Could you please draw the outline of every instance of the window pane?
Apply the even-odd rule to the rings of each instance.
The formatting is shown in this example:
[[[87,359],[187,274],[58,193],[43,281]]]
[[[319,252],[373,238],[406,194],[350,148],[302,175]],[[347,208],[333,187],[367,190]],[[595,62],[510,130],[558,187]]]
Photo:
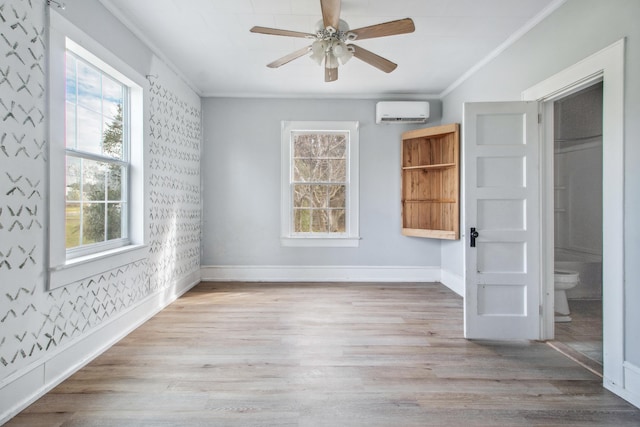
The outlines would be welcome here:
[[[124,142],[123,133],[123,109],[126,92],[126,86],[97,70],[80,59],[67,54],[69,59],[67,70],[67,117],[66,121],[67,133],[67,147],[75,148],[79,150],[97,154],[102,154],[123,160],[123,146]],[[77,64],[76,68],[72,68],[71,64]]]
[[[323,134],[316,134],[312,141],[312,152],[314,157],[319,158],[323,158],[327,157],[328,147],[327,135]]]
[[[346,181],[346,160],[340,159],[342,160],[329,160],[330,167],[330,171],[328,181],[331,182],[342,182]]]
[[[332,158],[346,158],[346,139],[345,135],[334,135],[330,140],[327,152],[327,157]]]
[[[101,114],[92,111],[86,108],[78,106],[77,111],[77,119],[76,123],[77,129],[77,149],[97,154],[101,154],[102,126],[102,118]]]
[[[311,144],[310,139],[312,138],[308,135],[294,135],[293,152],[293,156],[297,158],[312,157],[311,150]]]
[[[330,180],[331,172],[331,161],[322,159],[294,159],[294,182],[326,182]]]
[[[79,201],[81,194],[81,160],[78,158],[66,156],[66,188],[65,195],[67,201]]]
[[[312,206],[318,208],[323,208],[327,207],[327,190],[326,186],[322,185],[316,185],[311,187],[312,197]]]
[[[329,210],[330,218],[329,231],[339,233],[346,233],[345,218],[345,209],[337,209],[335,210]]]
[[[311,207],[311,185],[293,185],[293,206],[297,208],[298,207]]]
[[[78,95],[78,105],[98,113],[102,113],[102,105],[101,101],[102,97],[101,80],[101,73],[89,65],[80,60],[77,61]]]
[[[105,119],[104,123],[103,148],[103,154],[119,159],[122,159],[123,147],[123,132],[122,115],[115,119]]]
[[[107,222],[108,226],[107,233],[107,240],[118,239],[122,237],[121,233],[122,217],[122,203],[108,203],[107,208]]]
[[[312,181],[312,171],[315,161],[310,159],[294,159],[294,175],[293,180],[296,182],[308,182]]]
[[[345,200],[346,186],[342,185],[331,185],[327,186],[328,196],[328,206],[332,208],[345,208]]]
[[[312,210],[312,232],[320,232],[324,233],[329,231],[328,225],[329,221],[329,215],[327,210],[322,209],[320,210]]]
[[[88,244],[102,242],[105,240],[105,203],[83,203],[82,222],[82,244]]]
[[[104,163],[86,159],[82,159],[82,198],[86,201],[105,201],[106,178],[108,165]]]
[[[65,213],[65,232],[66,242],[65,246],[67,249],[75,247],[80,245],[80,203],[67,203]]]
[[[76,104],[67,101],[66,106],[66,114],[65,119],[66,147],[71,148],[76,148],[77,144],[76,135],[76,124],[77,120],[76,113]]]
[[[294,232],[299,233],[304,233],[312,231],[310,225],[311,223],[311,210],[301,209],[294,209]]]
[[[316,135],[310,136],[312,156],[320,158],[346,158],[346,135],[342,134],[329,133],[323,134],[321,133]]]
[[[120,115],[118,120],[122,120],[121,116],[122,112],[123,98],[123,86],[118,82],[106,76],[103,76],[103,91],[102,95],[103,99],[103,113],[107,118],[113,119]]]
[[[76,59],[71,55],[67,53],[66,56],[66,68],[65,72],[66,80],[66,99],[71,102],[75,104],[77,101],[76,90],[77,92],[76,67]]]
[[[110,201],[121,201],[124,193],[123,190],[123,179],[125,171],[124,167],[117,165],[109,165],[107,171],[107,199]]]
[[[311,179],[315,182],[325,182],[329,180],[330,172],[330,164],[328,160],[316,160],[313,166],[312,175]]]

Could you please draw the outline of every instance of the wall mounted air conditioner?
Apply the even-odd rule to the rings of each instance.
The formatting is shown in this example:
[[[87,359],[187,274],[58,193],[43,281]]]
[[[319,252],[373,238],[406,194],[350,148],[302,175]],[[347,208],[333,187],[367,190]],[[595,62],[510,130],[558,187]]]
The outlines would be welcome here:
[[[376,123],[426,123],[429,116],[429,103],[421,101],[381,101],[376,104]]]

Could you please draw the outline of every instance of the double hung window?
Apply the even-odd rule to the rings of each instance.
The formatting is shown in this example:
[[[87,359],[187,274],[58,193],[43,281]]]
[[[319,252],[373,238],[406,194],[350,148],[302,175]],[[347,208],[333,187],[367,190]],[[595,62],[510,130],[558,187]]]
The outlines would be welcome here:
[[[145,222],[143,115],[143,92],[144,78],[117,55],[101,45],[51,9],[49,35],[49,100],[50,104],[49,211],[49,288],[53,289],[147,257]]]
[[[80,254],[128,244],[128,217],[129,133],[129,92],[127,86],[67,49],[66,54],[66,109],[65,168],[66,174],[65,197],[65,244],[68,255]]]
[[[283,122],[282,141],[283,164],[282,179],[282,241],[284,245],[297,246],[358,246],[358,122]]]

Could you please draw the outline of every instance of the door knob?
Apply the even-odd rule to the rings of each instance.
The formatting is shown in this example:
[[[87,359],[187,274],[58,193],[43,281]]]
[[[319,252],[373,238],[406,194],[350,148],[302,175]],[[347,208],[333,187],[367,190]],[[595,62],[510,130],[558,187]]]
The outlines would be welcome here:
[[[470,247],[476,247],[476,239],[479,235],[479,234],[475,227],[471,227],[470,230]]]

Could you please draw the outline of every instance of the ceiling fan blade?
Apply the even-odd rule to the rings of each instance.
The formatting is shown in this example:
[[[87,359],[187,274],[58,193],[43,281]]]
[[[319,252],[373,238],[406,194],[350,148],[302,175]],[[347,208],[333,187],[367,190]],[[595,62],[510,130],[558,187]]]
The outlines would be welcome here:
[[[366,39],[386,36],[410,33],[415,31],[415,25],[411,18],[397,20],[360,28],[348,31],[357,36],[356,40]]]
[[[359,59],[387,73],[389,73],[396,69],[397,66],[398,65],[386,59],[367,50],[353,44],[349,44],[354,48],[354,56]]]
[[[259,26],[255,26],[250,29],[250,32],[257,33],[272,35],[284,36],[306,38],[315,38],[315,34],[293,31],[286,30],[264,27]]]
[[[323,21],[325,28],[330,26],[337,30],[338,28],[340,15],[341,5],[341,0],[320,0],[323,18]]]
[[[312,46],[308,46],[291,53],[268,64],[267,63],[267,67],[272,68],[277,68],[290,62],[293,60],[305,55],[310,51],[311,47]]]
[[[333,68],[325,67],[325,82],[337,81],[338,77],[338,68]]]

